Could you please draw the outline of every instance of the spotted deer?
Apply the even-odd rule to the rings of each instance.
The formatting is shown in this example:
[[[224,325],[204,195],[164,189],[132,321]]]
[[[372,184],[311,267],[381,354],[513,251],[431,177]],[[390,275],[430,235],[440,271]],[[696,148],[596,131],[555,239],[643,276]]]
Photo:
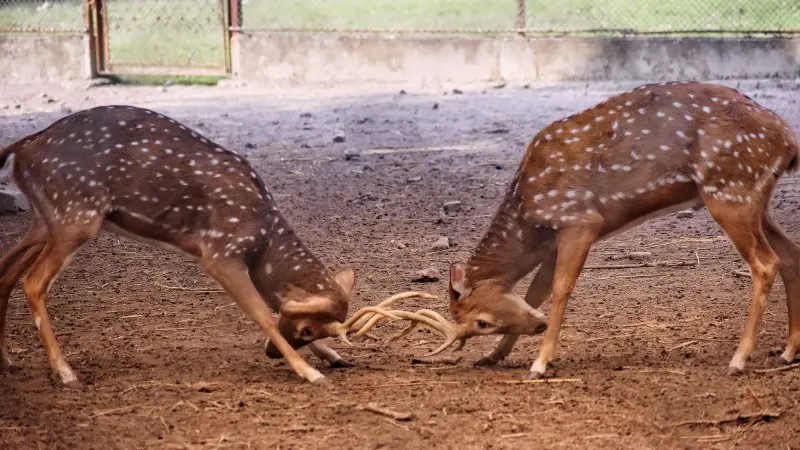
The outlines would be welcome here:
[[[296,373],[312,383],[328,384],[327,379],[300,356],[296,349],[308,345],[316,356],[334,366],[352,365],[318,340],[337,335],[347,342],[347,333],[361,311],[346,321],[348,300],[355,284],[355,271],[348,267],[333,275],[303,243],[278,209],[266,185],[245,158],[218,145],[176,121],[150,110],[128,106],[103,106],[72,114],[0,151],[0,167],[6,167],[12,180],[32,204],[32,223],[25,237],[0,260],[0,369],[12,366],[5,340],[5,320],[10,293],[19,278],[53,370],[64,384],[77,384],[77,379],[57,343],[45,305],[48,290],[60,272],[66,268],[75,253],[102,229],[193,257],[262,329],[269,341],[265,352],[271,357],[285,356]],[[281,313],[276,324],[269,309]]]
[[[782,118],[734,89],[713,84],[672,82],[645,85],[606,100],[586,110],[548,125],[532,139],[491,225],[467,262],[451,264],[449,284],[450,311],[456,322],[444,330],[449,340],[432,355],[458,340],[477,335],[496,334],[505,335],[494,350],[475,364],[492,366],[509,354],[521,334],[533,334],[542,329],[537,308],[547,297],[552,296],[552,308],[539,354],[527,376],[539,379],[545,372],[554,355],[567,303],[593,244],[652,218],[689,207],[706,208],[748,264],[752,275],[752,297],[744,331],[727,370],[731,376],[740,373],[754,348],[759,325],[776,273],[784,280],[789,316],[789,337],[781,359],[787,363],[795,360],[800,342],[800,248],[783,233],[768,213],[768,202],[778,178],[797,166],[797,137]],[[540,266],[523,300],[512,292],[513,285]]]

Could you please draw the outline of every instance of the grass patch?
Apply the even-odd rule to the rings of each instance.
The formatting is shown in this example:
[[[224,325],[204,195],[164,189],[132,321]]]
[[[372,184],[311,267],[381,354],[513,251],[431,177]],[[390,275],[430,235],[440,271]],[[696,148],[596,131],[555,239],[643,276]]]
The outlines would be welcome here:
[[[219,81],[228,78],[223,76],[215,76],[175,75],[164,76],[160,75],[111,75],[106,77],[114,84],[136,86],[157,86],[174,85],[215,86]]]

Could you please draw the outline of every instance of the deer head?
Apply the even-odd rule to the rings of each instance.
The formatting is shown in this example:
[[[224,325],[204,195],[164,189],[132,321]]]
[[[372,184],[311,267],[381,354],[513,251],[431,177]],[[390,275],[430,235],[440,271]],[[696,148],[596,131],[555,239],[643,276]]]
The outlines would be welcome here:
[[[448,288],[451,315],[454,317],[459,339],[466,339],[473,336],[494,334],[533,335],[542,333],[546,328],[546,317],[542,312],[526,303],[524,299],[512,291],[510,287],[493,279],[472,283],[468,280],[466,266],[462,263],[453,263],[450,268],[450,278]]]
[[[355,283],[355,269],[347,267],[334,275],[335,285],[326,291],[311,294],[302,288],[291,287],[281,305],[278,327],[282,335],[293,348],[300,348],[316,340],[331,337],[339,337],[344,343],[349,343],[347,336],[348,329],[344,325],[347,308]],[[282,354],[273,343],[268,341],[265,350],[268,357],[273,358],[282,358]]]

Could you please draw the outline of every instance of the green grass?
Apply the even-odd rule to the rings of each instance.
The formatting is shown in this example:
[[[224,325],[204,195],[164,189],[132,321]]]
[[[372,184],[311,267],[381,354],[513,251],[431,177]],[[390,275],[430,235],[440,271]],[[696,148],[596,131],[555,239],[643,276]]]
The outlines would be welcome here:
[[[526,21],[529,28],[541,31],[609,28],[641,31],[703,29],[755,30],[800,29],[800,3],[796,0],[526,0]],[[425,29],[506,29],[515,27],[516,0],[259,0],[251,0],[243,6],[244,28],[329,28],[418,30]]]
[[[628,30],[634,32],[657,31],[716,30],[740,31],[800,29],[800,0],[526,0],[527,28],[540,31],[603,29]],[[242,10],[244,29],[333,29],[466,30],[510,29],[515,26],[516,0],[245,0]],[[224,47],[221,10],[218,0],[108,0],[110,63],[114,65],[170,65],[224,68]],[[81,0],[51,0],[52,7],[36,11],[42,0],[0,0],[0,28],[51,28],[79,31],[83,29]]]
[[[227,78],[223,76],[180,75],[116,75],[107,77],[113,84],[133,86],[155,86],[174,85],[215,86],[221,80]]]
[[[109,49],[111,64],[144,65],[168,65],[172,62],[194,67],[217,67],[224,68],[225,61],[222,10],[218,2],[205,0],[108,0]]]

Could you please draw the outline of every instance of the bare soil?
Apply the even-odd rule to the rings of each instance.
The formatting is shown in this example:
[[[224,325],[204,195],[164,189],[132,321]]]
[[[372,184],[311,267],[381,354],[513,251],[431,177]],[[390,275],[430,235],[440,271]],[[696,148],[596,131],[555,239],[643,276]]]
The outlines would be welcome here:
[[[405,339],[386,346],[363,338],[351,349],[333,340],[330,345],[357,365],[353,368],[331,370],[305,350],[301,352],[335,383],[328,391],[301,381],[284,362],[265,358],[261,333],[197,265],[185,257],[103,233],[82,250],[51,290],[49,308],[60,343],[84,386],[79,390],[65,390],[49,375],[48,361],[20,290],[13,292],[8,319],[8,337],[16,368],[0,374],[0,448],[463,448],[800,448],[800,369],[759,374],[753,370],[773,367],[787,339],[787,312],[782,283],[776,283],[760,332],[758,346],[743,377],[730,378],[723,374],[740,336],[750,299],[750,280],[734,272],[748,269],[704,209],[690,218],[660,217],[596,246],[569,305],[556,366],[548,376],[573,380],[548,384],[509,384],[524,377],[542,338],[522,338],[511,356],[495,368],[475,368],[471,364],[494,346],[495,337],[469,340],[457,364],[412,365],[412,360],[439,344],[439,337],[421,328]],[[542,126],[632,86],[628,84],[560,84],[530,88],[467,86],[460,96],[444,89],[399,93],[399,88],[380,86],[341,88],[170,87],[32,88],[6,89],[0,98],[0,145],[6,145],[66,115],[66,110],[118,103],[149,107],[178,119],[224,145],[249,155],[298,233],[333,271],[352,263],[359,273],[352,311],[404,289],[426,290],[443,300],[408,302],[408,308],[430,307],[447,315],[445,275],[450,262],[465,260],[484,231],[530,139]],[[740,88],[800,127],[797,84],[750,82]],[[800,183],[794,176],[780,182],[772,202],[775,219],[800,241]],[[26,232],[28,215],[0,215],[0,250],[6,251]],[[631,250],[652,252],[652,261],[686,261],[686,266],[609,269],[602,266],[636,263],[625,258]],[[369,403],[414,415],[410,421],[397,421],[363,409]],[[415,271],[433,266],[444,279],[434,283],[413,283]],[[439,208],[452,199],[462,202],[461,209],[442,219]],[[430,246],[443,235],[452,238],[454,247],[435,253]],[[374,330],[386,338],[403,325],[384,324]],[[344,133],[345,143],[332,143],[335,134]],[[530,276],[517,287],[523,294]]]

